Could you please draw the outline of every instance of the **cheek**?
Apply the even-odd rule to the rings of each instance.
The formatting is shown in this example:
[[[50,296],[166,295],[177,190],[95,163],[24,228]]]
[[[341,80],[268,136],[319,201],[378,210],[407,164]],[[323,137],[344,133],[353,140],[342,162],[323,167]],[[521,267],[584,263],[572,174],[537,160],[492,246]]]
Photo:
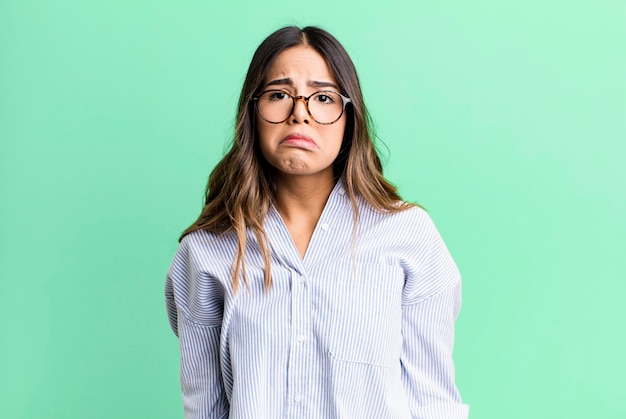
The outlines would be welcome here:
[[[340,149],[342,144],[345,132],[346,122],[345,124],[345,119],[342,120],[337,122],[335,127],[333,125],[334,130],[332,134],[333,136],[333,141],[334,147],[338,153]]]
[[[263,156],[267,159],[268,152],[271,150],[272,139],[274,136],[272,132],[273,125],[262,122],[257,124],[257,140],[259,144],[259,148]]]

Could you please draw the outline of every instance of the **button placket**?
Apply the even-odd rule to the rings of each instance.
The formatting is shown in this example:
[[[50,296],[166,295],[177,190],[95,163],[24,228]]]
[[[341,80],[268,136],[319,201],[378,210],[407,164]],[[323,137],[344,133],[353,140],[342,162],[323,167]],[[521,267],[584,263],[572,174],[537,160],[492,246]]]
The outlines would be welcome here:
[[[306,275],[293,271],[292,276],[291,298],[292,306],[291,311],[292,315],[291,334],[292,348],[290,351],[290,356],[288,376],[289,381],[288,386],[291,390],[289,396],[293,403],[289,409],[288,417],[301,417],[306,390],[306,386],[308,381],[307,370],[308,360],[310,356],[310,350],[307,345],[310,329],[311,313],[309,289]]]

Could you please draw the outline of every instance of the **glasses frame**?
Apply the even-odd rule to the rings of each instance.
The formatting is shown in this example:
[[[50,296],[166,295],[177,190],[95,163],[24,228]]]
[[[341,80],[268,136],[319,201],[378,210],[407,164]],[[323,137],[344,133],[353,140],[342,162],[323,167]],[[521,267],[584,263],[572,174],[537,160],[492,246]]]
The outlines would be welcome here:
[[[271,124],[280,124],[285,122],[290,118],[293,113],[295,106],[297,100],[303,100],[308,114],[312,120],[321,125],[329,125],[338,121],[343,116],[347,104],[352,102],[351,99],[335,91],[329,90],[325,90],[317,91],[308,96],[301,96],[303,95],[294,96],[283,90],[277,89],[269,89],[260,93],[259,95],[252,98],[255,103],[256,111],[263,120]],[[342,100],[342,110],[339,116],[333,122],[319,122],[311,113],[309,106],[309,99],[314,96],[321,93],[331,93],[339,95]],[[259,108],[259,98],[267,92],[280,92],[289,96],[292,100],[292,107],[286,118],[279,122],[269,121],[264,117]]]

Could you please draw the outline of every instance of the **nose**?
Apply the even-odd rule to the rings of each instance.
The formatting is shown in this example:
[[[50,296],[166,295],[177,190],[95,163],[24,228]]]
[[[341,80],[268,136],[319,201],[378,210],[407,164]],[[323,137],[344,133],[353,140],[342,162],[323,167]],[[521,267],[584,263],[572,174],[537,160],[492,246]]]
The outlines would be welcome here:
[[[292,123],[302,123],[309,124],[310,120],[310,116],[306,104],[306,98],[303,96],[295,96],[294,99],[294,107],[292,113],[292,117],[291,119]]]

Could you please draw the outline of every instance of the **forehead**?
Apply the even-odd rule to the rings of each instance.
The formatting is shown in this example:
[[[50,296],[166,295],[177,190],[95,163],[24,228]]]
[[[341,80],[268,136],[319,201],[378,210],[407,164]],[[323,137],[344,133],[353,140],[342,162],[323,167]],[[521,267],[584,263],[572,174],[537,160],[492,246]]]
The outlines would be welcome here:
[[[276,58],[269,70],[265,82],[280,78],[290,78],[296,82],[301,81],[305,82],[310,80],[335,82],[335,79],[325,59],[317,51],[310,47],[306,46],[295,46],[282,51]]]

